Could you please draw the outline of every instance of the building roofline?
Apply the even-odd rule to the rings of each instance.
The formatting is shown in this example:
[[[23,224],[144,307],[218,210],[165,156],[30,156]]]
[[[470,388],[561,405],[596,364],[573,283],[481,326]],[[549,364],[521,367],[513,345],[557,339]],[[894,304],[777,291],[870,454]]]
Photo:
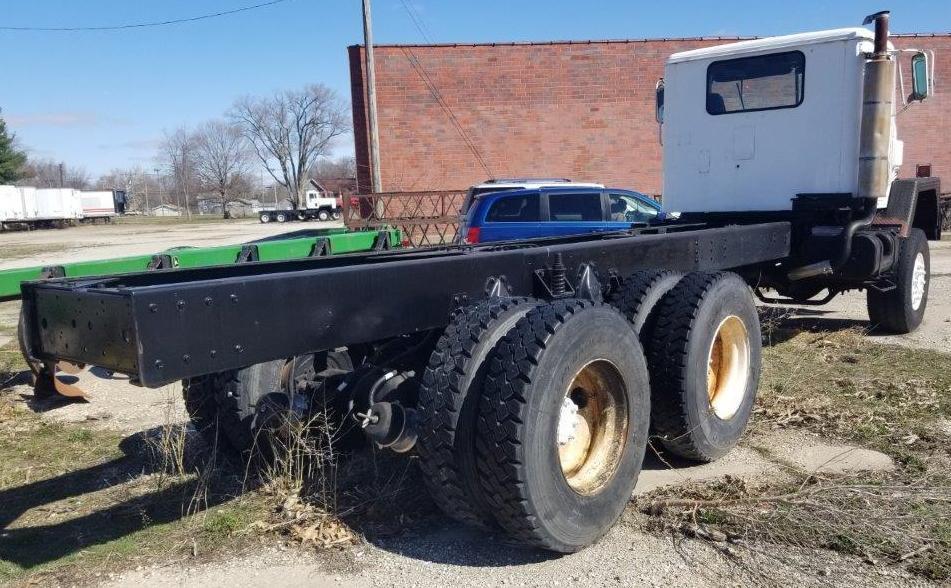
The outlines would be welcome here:
[[[446,43],[391,43],[373,44],[377,48],[453,48],[511,46],[585,45],[604,44],[631,44],[653,42],[715,41],[739,41],[760,39],[764,37],[752,36],[696,36],[694,37],[663,37],[622,39],[576,40],[524,41],[494,42]],[[951,37],[951,31],[945,32],[890,33],[890,37],[903,38],[922,38]],[[364,44],[352,44],[347,48],[363,48]]]

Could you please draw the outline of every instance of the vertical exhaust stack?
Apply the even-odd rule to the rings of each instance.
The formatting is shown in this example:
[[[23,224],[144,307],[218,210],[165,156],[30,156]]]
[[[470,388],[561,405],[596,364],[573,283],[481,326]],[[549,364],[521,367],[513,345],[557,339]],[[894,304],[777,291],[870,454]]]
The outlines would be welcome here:
[[[859,165],[857,194],[859,198],[876,200],[887,196],[890,173],[889,164],[889,148],[894,89],[895,69],[895,62],[888,53],[889,19],[889,11],[884,11],[866,17],[863,24],[875,23],[874,50],[865,65],[862,114],[859,149]]]
[[[857,231],[870,225],[876,216],[878,199],[887,197],[890,176],[889,159],[891,120],[893,105],[895,70],[895,62],[888,53],[889,11],[883,11],[864,18],[863,25],[875,23],[874,49],[865,64],[864,73],[863,102],[860,135],[857,198],[862,206],[855,208],[851,221],[842,228],[838,252],[830,259],[790,270],[787,276],[791,282],[819,276],[832,274],[850,259],[853,237]]]

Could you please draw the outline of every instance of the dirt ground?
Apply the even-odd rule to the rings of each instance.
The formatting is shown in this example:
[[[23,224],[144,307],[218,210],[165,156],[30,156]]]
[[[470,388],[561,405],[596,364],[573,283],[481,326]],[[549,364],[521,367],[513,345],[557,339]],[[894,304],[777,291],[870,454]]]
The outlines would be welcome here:
[[[295,586],[304,584],[344,586],[441,585],[586,586],[692,586],[791,583],[830,586],[879,585],[920,585],[921,579],[896,569],[867,566],[860,558],[823,550],[789,549],[780,557],[763,558],[770,573],[750,572],[760,556],[755,546],[743,549],[740,557],[734,549],[703,541],[645,534],[625,521],[637,513],[629,513],[600,543],[579,553],[557,558],[509,544],[504,537],[465,529],[446,521],[435,526],[361,542],[354,547],[324,553],[266,543],[248,552],[197,564],[179,561],[144,566],[99,578],[100,584],[112,586]],[[156,252],[175,245],[233,244],[301,228],[313,228],[317,224],[263,225],[253,220],[227,223],[178,225],[123,225],[0,235],[0,251],[9,246],[24,254],[11,260],[0,254],[0,268]],[[895,466],[889,457],[876,451],[837,443],[805,433],[780,432],[752,435],[727,457],[711,465],[670,468],[666,463],[647,463],[634,495],[665,486],[731,476],[747,480],[782,477],[790,467],[809,472],[887,471]],[[51,422],[77,423],[130,434],[185,419],[179,384],[152,391],[131,386],[123,377],[84,372],[77,384],[89,393],[90,402],[67,405],[42,413]],[[928,313],[918,332],[902,337],[870,335],[870,340],[932,349],[946,353],[951,351],[951,242],[932,243],[932,275]],[[866,325],[864,294],[852,292],[821,308],[789,308],[785,321],[805,327],[819,323],[831,328]],[[8,323],[18,314],[18,302],[0,304],[0,322]],[[30,388],[20,383],[12,392],[28,396]],[[56,252],[43,252],[44,244]]]
[[[929,296],[925,319],[919,329],[909,335],[895,336],[870,333],[871,339],[875,341],[931,349],[942,352],[951,352],[951,241],[946,237],[942,242],[930,242],[931,264],[931,281],[929,287]],[[856,326],[866,329],[868,319],[864,292],[850,292],[833,299],[827,306],[817,307],[799,307],[791,310],[791,319],[806,326],[819,321],[826,327],[845,327]]]
[[[341,226],[340,222],[273,223],[263,224],[255,219],[207,222],[174,223],[150,219],[138,219],[111,225],[83,225],[60,230],[14,231],[0,233],[0,270],[20,267],[102,259],[125,256],[157,253],[171,247],[188,246],[232,245],[297,230]]]

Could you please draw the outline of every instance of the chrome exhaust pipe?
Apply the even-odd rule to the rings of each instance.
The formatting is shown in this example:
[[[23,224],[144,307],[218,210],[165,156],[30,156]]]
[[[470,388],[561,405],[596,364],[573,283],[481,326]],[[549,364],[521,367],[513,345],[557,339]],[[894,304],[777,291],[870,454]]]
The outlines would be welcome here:
[[[878,200],[887,196],[890,176],[889,157],[895,74],[895,62],[888,53],[889,11],[883,11],[864,18],[863,25],[874,23],[875,31],[873,52],[865,63],[862,113],[860,133],[857,196],[862,204],[853,211],[853,218],[842,229],[838,254],[833,258],[793,269],[787,275],[790,282],[832,274],[846,263],[851,255],[853,237],[858,230],[870,225],[876,214]]]
[[[857,196],[861,198],[878,200],[887,196],[890,172],[889,163],[889,150],[894,90],[895,62],[888,53],[889,19],[889,11],[885,11],[866,17],[863,24],[875,23],[874,50],[865,65],[862,114],[859,149],[859,162]]]

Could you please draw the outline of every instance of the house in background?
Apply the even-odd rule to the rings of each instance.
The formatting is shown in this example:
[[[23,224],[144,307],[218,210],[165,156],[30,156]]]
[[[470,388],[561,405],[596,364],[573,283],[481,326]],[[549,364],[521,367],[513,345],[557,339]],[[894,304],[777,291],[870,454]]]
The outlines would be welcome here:
[[[263,209],[260,201],[256,199],[237,199],[227,203],[225,213],[228,218],[241,218],[254,216]]]
[[[318,183],[327,191],[338,196],[350,196],[357,193],[357,182],[356,177],[322,177],[319,181],[311,180],[312,183]]]
[[[182,216],[182,210],[180,207],[170,204],[161,204],[150,209],[150,215],[155,216]]]

